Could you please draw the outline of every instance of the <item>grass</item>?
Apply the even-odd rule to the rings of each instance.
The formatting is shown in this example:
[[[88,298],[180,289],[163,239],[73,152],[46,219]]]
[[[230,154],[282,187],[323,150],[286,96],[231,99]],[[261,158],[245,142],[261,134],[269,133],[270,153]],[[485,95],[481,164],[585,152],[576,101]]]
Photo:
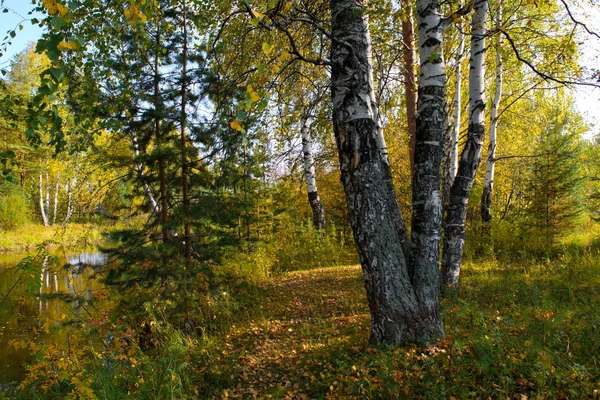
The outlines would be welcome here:
[[[359,267],[334,268],[292,273],[268,284],[266,300],[260,305],[261,316],[235,327],[222,345],[230,367],[227,373],[234,377],[229,387],[222,389],[216,398],[380,398],[385,399],[408,398],[438,399],[445,398],[592,398],[600,392],[600,259],[598,253],[589,253],[560,265],[554,263],[501,265],[496,262],[468,263],[464,268],[462,291],[458,298],[443,303],[447,337],[441,342],[426,348],[381,349],[368,346],[369,319]]]
[[[8,231],[0,231],[0,253],[16,252],[21,253],[35,250],[36,246],[42,242],[51,240],[56,242],[55,246],[63,247],[67,249],[74,250],[84,249],[94,247],[100,243],[101,239],[101,228],[93,224],[81,224],[71,223],[67,228],[63,228],[59,225],[47,227],[40,225],[30,224]]]
[[[463,268],[460,292],[457,297],[442,302],[446,339],[428,347],[376,348],[367,344],[370,322],[360,268],[356,266],[335,267],[293,272],[262,283],[254,298],[244,298],[237,314],[228,314],[227,327],[201,337],[191,337],[166,325],[160,333],[162,343],[156,353],[138,356],[138,362],[123,368],[120,378],[101,366],[87,371],[97,398],[160,399],[164,398],[383,399],[561,399],[600,398],[600,252],[590,235],[587,241],[578,242],[577,251],[568,251],[546,260],[505,262],[484,260],[466,262]],[[232,293],[223,292],[215,295],[225,309]]]

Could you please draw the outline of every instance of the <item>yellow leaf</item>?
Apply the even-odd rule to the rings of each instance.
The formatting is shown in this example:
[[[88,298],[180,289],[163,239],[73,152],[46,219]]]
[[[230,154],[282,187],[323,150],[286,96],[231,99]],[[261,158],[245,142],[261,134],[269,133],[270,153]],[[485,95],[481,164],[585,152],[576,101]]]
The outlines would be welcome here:
[[[57,49],[60,51],[66,51],[74,48],[77,46],[74,44],[75,43],[62,41],[57,45]]]
[[[230,127],[235,130],[240,131],[244,130],[243,129],[242,126],[238,120],[234,120],[230,122]]]
[[[61,17],[65,16],[69,11],[69,9],[65,6],[59,3],[56,3],[56,6],[59,13]]]
[[[254,103],[258,102],[260,99],[260,97],[254,90],[250,85],[249,87],[248,85],[247,90],[250,96],[251,101]]]
[[[47,9],[49,14],[52,15],[56,14],[58,10],[56,0],[42,0],[42,5]]]
[[[252,15],[253,13],[254,17],[261,19],[264,18],[264,14],[260,13],[259,11],[253,10],[252,11]]]

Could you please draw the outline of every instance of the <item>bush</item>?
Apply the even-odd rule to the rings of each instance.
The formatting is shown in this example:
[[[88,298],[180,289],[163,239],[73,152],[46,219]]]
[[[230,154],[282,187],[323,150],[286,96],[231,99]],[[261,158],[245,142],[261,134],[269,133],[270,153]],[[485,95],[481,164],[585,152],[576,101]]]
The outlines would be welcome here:
[[[12,230],[29,222],[30,213],[26,198],[21,190],[18,186],[11,184],[5,184],[0,187],[0,229],[7,231],[8,230]]]

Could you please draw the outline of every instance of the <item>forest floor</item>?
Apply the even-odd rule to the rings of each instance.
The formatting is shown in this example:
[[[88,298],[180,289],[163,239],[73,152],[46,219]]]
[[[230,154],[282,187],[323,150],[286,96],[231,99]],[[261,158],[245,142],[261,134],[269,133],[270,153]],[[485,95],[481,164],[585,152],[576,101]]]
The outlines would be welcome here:
[[[211,377],[223,377],[212,387],[221,386],[214,398],[330,399],[413,398],[435,399],[448,398],[539,398],[600,398],[600,259],[598,251],[580,254],[576,259],[564,259],[554,262],[503,264],[492,262],[467,263],[463,269],[461,294],[457,299],[442,302],[447,338],[431,347],[379,348],[368,345],[369,316],[359,267],[338,267],[292,273],[264,284],[265,296],[258,300],[257,313],[232,327],[231,332],[217,343],[220,354],[209,368]]]

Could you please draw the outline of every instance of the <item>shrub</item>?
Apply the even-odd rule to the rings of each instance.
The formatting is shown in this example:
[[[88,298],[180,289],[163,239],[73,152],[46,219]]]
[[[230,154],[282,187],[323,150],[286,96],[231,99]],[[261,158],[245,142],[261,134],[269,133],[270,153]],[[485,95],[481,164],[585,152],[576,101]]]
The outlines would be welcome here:
[[[0,186],[0,229],[5,230],[12,230],[29,222],[30,213],[26,198],[20,188],[13,184],[5,184]]]

